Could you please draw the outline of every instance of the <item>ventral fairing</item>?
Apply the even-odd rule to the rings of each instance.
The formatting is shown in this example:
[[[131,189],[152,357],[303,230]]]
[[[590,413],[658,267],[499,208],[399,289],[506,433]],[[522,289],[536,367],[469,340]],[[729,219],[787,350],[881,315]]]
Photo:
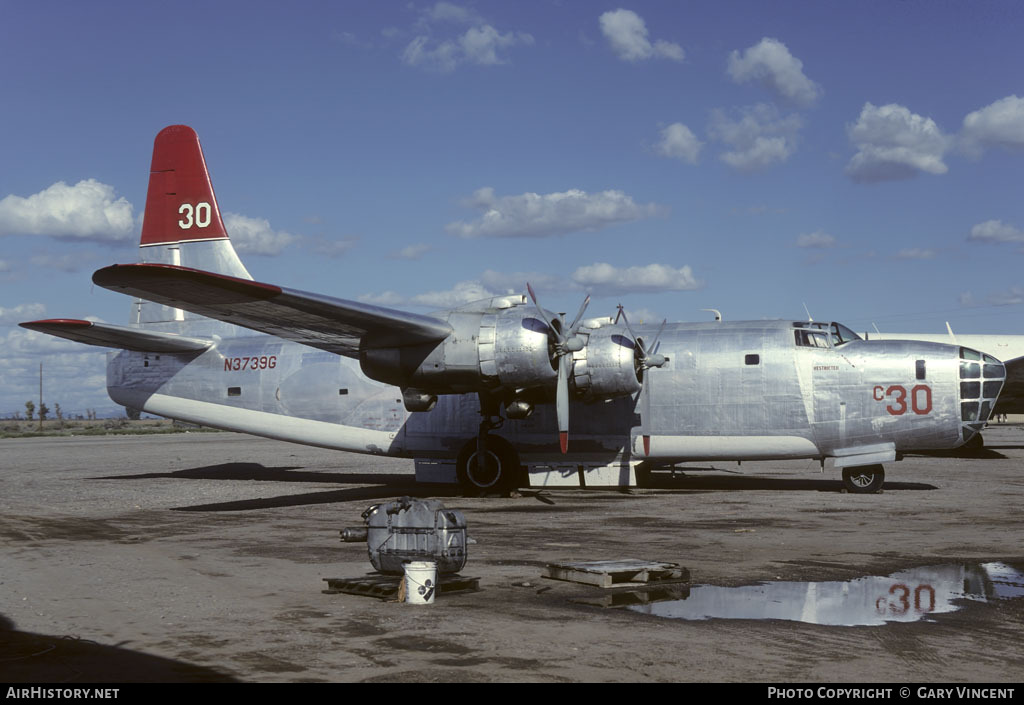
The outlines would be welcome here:
[[[691,460],[832,459],[852,491],[876,491],[885,476],[882,465],[907,451],[951,449],[968,442],[987,422],[1005,379],[1005,368],[997,359],[964,346],[912,341],[865,341],[840,324],[797,321],[674,323],[633,328],[624,317],[587,317],[589,298],[571,321],[540,306],[535,292],[487,299],[425,316],[254,281],[233,248],[223,222],[197,136],[187,125],[165,127],[156,137],[138,263],[107,266],[93,274],[95,284],[135,297],[128,327],[62,318],[24,323],[24,327],[115,350],[108,355],[108,393],[118,404],[197,424],[340,450],[414,458],[419,480],[460,482],[469,490],[505,489],[526,484],[629,485],[651,469]]]

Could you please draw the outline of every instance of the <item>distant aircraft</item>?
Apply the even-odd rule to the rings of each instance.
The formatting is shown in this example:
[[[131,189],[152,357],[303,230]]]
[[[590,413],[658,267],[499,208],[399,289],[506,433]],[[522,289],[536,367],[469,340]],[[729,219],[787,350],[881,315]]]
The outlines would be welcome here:
[[[340,450],[414,458],[418,480],[457,481],[472,492],[532,485],[632,485],[649,470],[694,461],[832,458],[850,492],[877,492],[884,479],[883,465],[905,451],[956,448],[982,429],[997,401],[1006,371],[998,359],[959,345],[898,341],[865,341],[839,323],[772,321],[680,323],[633,329],[624,316],[585,318],[589,296],[571,321],[540,307],[535,294],[498,296],[425,316],[253,281],[228,239],[196,133],[185,125],[165,127],[156,137],[140,246],[141,263],[107,266],[93,274],[95,284],[134,296],[130,327],[65,318],[22,323],[27,328],[117,350],[108,354],[108,393],[117,404],[197,424]]]

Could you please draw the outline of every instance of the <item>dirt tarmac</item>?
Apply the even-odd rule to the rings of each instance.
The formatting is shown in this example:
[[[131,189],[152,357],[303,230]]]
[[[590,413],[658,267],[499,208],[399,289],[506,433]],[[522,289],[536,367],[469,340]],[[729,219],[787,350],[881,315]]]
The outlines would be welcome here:
[[[50,683],[203,681],[287,682],[422,681],[680,681],[920,683],[1018,682],[1024,673],[1024,598],[1004,599],[989,587],[986,600],[954,601],[957,611],[937,610],[933,587],[913,584],[899,572],[924,566],[972,581],[997,564],[1024,571],[1024,427],[1009,425],[986,430],[987,449],[979,458],[910,457],[888,466],[885,492],[875,495],[842,494],[837,470],[820,471],[816,462],[760,463],[696,465],[683,477],[659,479],[659,489],[527,491],[517,498],[467,498],[413,482],[411,462],[321,450],[226,433],[141,437],[7,439],[0,441],[0,682]],[[715,609],[745,618],[673,619],[577,602],[608,595],[598,588],[541,577],[549,562],[625,559],[675,562],[690,570],[695,601],[698,587],[812,582],[794,589],[805,596],[833,589],[835,582],[897,574],[867,608],[881,615],[916,611],[918,620],[866,626],[828,626],[785,619],[754,619],[743,611],[758,600],[735,589]],[[440,595],[434,605],[420,606],[325,592],[324,578],[358,577],[371,571],[364,544],[340,543],[338,529],[357,525],[366,506],[401,496],[436,497],[464,513],[473,542],[463,575],[480,578],[480,592]]]

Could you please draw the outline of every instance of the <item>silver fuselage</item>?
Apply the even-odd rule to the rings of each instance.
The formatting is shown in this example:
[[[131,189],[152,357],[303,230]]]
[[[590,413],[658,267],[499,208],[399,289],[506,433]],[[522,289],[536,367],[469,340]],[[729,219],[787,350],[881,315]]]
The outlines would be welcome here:
[[[572,456],[611,461],[616,458],[662,461],[717,459],[819,458],[852,456],[867,462],[878,452],[953,448],[969,439],[987,420],[993,399],[972,402],[961,399],[965,373],[983,384],[982,363],[964,373],[963,347],[926,342],[853,340],[840,345],[816,347],[800,344],[799,323],[786,321],[671,323],[660,336],[660,352],[668,358],[664,366],[648,370],[649,407],[640,403],[644,392],[608,400],[572,402]],[[200,354],[159,354],[122,351],[109,353],[108,392],[116,403],[190,422],[278,439],[350,451],[420,458],[449,458],[478,433],[479,403],[476,394],[444,394],[430,412],[407,412],[400,389],[368,379],[354,360],[214,321],[203,325],[194,319],[189,333],[215,339],[217,344]],[[495,433],[509,440],[522,456],[556,454],[554,404],[539,403],[533,416],[507,421]],[[648,419],[641,419],[642,408],[650,408]]]

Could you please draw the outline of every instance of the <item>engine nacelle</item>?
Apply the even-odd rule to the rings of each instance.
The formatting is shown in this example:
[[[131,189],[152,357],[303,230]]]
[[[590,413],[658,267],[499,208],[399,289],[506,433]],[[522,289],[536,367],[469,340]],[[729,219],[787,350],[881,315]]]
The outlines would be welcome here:
[[[625,326],[612,324],[593,329],[581,328],[578,334],[586,343],[583,349],[573,354],[573,380],[578,395],[587,401],[615,398],[636,393],[641,389],[641,380],[638,373],[637,349]]]
[[[423,394],[469,393],[549,386],[556,382],[557,372],[551,361],[548,327],[532,307],[527,307],[524,295],[489,298],[446,313],[445,319],[453,329],[452,335],[436,345],[367,349],[360,352],[360,366],[367,377],[404,388],[413,388]]]
[[[436,404],[438,399],[436,394],[425,393],[415,389],[406,388],[402,390],[404,405],[407,411],[414,412],[426,412],[432,410]]]

